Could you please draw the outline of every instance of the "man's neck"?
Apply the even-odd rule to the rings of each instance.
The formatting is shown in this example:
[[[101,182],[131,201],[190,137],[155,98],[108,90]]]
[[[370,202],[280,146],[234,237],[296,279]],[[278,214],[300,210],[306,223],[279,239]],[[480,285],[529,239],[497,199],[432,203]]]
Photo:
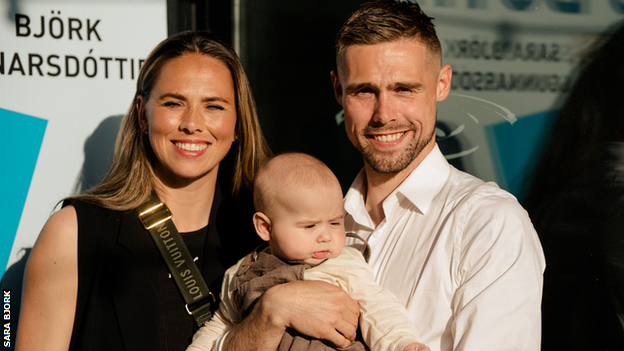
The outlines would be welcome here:
[[[420,164],[433,149],[436,144],[432,144],[432,146],[427,148],[403,170],[397,173],[387,174],[378,173],[374,170],[366,163],[364,168],[366,177],[366,190],[365,207],[376,228],[386,216],[383,210],[383,201],[397,188],[402,184],[405,180]]]

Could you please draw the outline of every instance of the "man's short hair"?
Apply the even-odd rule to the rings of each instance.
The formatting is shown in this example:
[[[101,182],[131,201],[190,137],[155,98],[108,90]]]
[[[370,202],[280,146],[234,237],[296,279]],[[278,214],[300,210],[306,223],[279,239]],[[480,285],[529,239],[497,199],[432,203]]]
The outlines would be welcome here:
[[[416,39],[423,43],[432,54],[437,55],[441,60],[441,46],[432,22],[433,18],[426,15],[415,1],[382,0],[363,4],[343,25],[336,36],[336,50],[337,58],[341,60],[347,47],[353,45],[370,45],[407,39]]]

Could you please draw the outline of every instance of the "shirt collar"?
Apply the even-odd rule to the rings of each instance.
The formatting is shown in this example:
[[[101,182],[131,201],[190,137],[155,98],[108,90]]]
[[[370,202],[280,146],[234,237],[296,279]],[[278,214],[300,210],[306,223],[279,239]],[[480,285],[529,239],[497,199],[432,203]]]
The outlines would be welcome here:
[[[441,189],[450,173],[450,166],[436,143],[434,148],[408,177],[384,200],[384,204],[389,201],[399,203],[397,197],[404,197],[420,210],[425,215],[436,195]],[[345,211],[351,215],[356,222],[366,225],[372,226],[372,222],[365,208],[364,198],[365,194],[365,175],[364,170],[361,170],[349,189],[344,200],[344,205]]]
[[[370,217],[366,210],[364,199],[365,193],[365,173],[363,168],[358,174],[346,194],[344,200],[344,208],[345,212],[352,216],[356,222],[374,229],[374,226]]]
[[[437,144],[434,148],[421,163],[391,195],[395,194],[401,194],[419,209],[425,215],[434,198],[440,190],[446,181],[450,172],[450,166],[441,152]]]

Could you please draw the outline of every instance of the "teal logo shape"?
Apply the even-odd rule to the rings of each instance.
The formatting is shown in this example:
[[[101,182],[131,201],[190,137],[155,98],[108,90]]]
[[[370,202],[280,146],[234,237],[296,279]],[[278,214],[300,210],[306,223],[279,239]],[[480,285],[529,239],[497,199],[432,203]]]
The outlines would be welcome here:
[[[499,178],[505,179],[507,186],[507,190],[513,194],[522,202],[530,184],[530,175],[541,156],[545,142],[550,134],[558,111],[544,111],[519,118],[514,124],[502,123],[489,126],[485,129],[492,153],[492,159]]]
[[[23,136],[12,142],[14,147],[5,146],[0,154],[0,161],[2,165],[2,172],[0,172],[0,192],[2,196],[0,203],[0,212],[5,223],[4,229],[0,233],[0,267],[6,267],[16,234],[42,143],[47,124],[46,120],[0,108],[0,127],[4,134],[19,132]],[[5,269],[0,269],[0,280],[4,275]]]

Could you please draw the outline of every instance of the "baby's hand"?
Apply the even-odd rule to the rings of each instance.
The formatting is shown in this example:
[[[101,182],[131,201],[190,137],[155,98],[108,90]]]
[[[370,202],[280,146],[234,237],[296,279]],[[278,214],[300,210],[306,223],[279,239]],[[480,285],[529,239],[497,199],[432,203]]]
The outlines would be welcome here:
[[[412,344],[408,344],[403,350],[404,351],[430,351],[430,348],[423,344],[419,343],[410,343]]]

